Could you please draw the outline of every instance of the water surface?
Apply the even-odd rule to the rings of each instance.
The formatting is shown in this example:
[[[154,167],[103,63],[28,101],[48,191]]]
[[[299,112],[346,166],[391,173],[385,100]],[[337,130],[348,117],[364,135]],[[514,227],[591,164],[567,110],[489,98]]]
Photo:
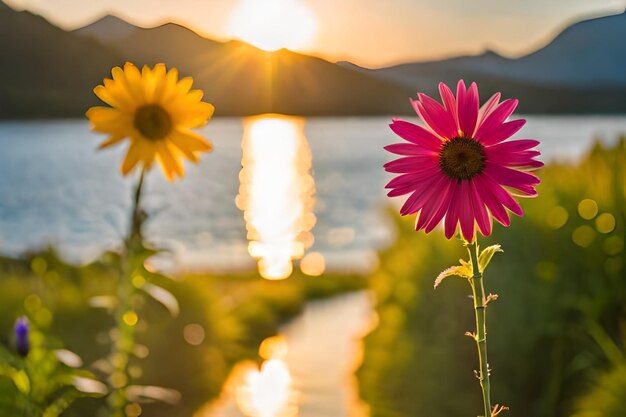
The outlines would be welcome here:
[[[96,152],[97,144],[104,138],[89,131],[87,122],[82,120],[69,121],[0,122],[0,253],[14,255],[49,244],[56,245],[66,259],[78,262],[92,259],[105,250],[117,247],[127,227],[132,178],[122,178],[118,170],[124,147]],[[396,140],[388,125],[390,117],[368,117],[364,118],[317,118],[302,120],[303,131],[312,155],[312,175],[315,185],[313,244],[308,250],[322,254],[328,268],[365,270],[375,263],[375,250],[388,244],[393,237],[383,209],[387,203],[383,187],[390,177],[380,167],[392,158],[381,148]],[[147,237],[157,245],[170,249],[175,266],[186,269],[210,269],[253,268],[255,263],[248,251],[247,229],[243,214],[234,203],[240,190],[239,176],[242,169],[242,120],[229,118],[212,120],[201,132],[215,143],[215,152],[204,156],[197,167],[188,164],[185,180],[168,184],[156,169],[147,178],[145,204],[151,216],[147,229]],[[578,158],[596,137],[609,144],[626,131],[626,117],[532,116],[517,138],[540,138],[544,160]]]

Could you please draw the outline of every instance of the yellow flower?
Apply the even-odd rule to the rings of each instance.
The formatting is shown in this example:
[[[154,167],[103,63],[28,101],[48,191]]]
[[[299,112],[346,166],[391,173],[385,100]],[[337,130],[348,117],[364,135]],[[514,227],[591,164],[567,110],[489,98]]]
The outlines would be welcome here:
[[[91,107],[86,114],[91,123],[92,130],[110,135],[108,139],[100,145],[101,149],[119,143],[129,137],[130,145],[121,166],[122,175],[127,175],[140,163],[148,171],[156,160],[168,180],[172,181],[177,174],[181,178],[184,174],[182,158],[186,158],[197,164],[201,152],[212,151],[212,145],[199,135],[189,130],[204,125],[215,111],[213,105],[201,101],[203,94],[200,90],[190,90],[193,82],[192,78],[188,77],[178,80],[178,72],[174,67],[166,72],[165,64],[157,64],[152,69],[145,65],[141,71],[131,63],[125,63],[124,68],[116,67],[112,69],[112,79],[104,79],[104,85],[95,86],[94,92],[100,99],[113,107]]]

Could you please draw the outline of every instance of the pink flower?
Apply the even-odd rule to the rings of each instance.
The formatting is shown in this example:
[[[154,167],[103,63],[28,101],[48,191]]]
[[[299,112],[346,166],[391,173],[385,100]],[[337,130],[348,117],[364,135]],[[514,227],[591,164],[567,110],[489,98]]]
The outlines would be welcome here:
[[[499,103],[500,93],[495,93],[479,110],[479,97],[477,85],[473,82],[468,90],[462,80],[458,82],[456,98],[447,85],[440,83],[439,88],[443,104],[426,95],[418,93],[419,100],[411,102],[425,127],[394,118],[390,128],[406,142],[389,145],[384,149],[402,157],[384,165],[385,170],[398,175],[387,184],[390,197],[410,194],[400,211],[401,215],[418,213],[415,228],[429,233],[444,219],[446,237],[451,238],[455,233],[459,223],[464,239],[473,242],[476,228],[485,236],[490,235],[492,230],[492,217],[505,226],[511,225],[506,208],[519,216],[523,215],[522,208],[513,197],[535,197],[537,193],[534,187],[540,182],[539,178],[528,171],[541,167],[543,163],[534,159],[541,154],[534,149],[540,142],[531,139],[515,140],[506,140],[522,128],[526,120],[507,120],[518,104],[518,100],[509,99]]]

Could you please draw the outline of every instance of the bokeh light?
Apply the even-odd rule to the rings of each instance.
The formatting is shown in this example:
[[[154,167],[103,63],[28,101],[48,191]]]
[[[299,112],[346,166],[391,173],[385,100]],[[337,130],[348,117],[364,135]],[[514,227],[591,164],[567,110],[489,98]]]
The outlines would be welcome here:
[[[582,225],[575,229],[572,234],[572,239],[575,244],[584,248],[589,247],[594,240],[595,232],[592,228],[586,225]]]
[[[191,345],[196,346],[201,345],[205,338],[205,332],[204,328],[200,325],[196,323],[190,323],[185,326],[183,330],[183,336],[186,342]]]
[[[264,359],[284,359],[288,352],[288,347],[286,339],[283,335],[278,335],[267,338],[263,340],[259,347],[259,356]]]
[[[301,260],[300,264],[300,268],[303,273],[310,276],[320,276],[325,272],[326,266],[325,258],[321,253],[317,252],[310,252]]]
[[[562,227],[567,223],[569,216],[567,211],[564,207],[558,206],[554,206],[548,213],[546,217],[546,224],[553,229],[558,229]]]
[[[595,200],[589,199],[583,199],[578,205],[578,212],[580,216],[584,219],[589,220],[593,219],[598,213],[598,206]]]
[[[624,243],[622,237],[618,236],[609,236],[603,243],[603,250],[609,255],[616,255],[623,251],[624,247]]]
[[[607,234],[611,232],[615,229],[616,222],[615,218],[612,214],[608,213],[602,213],[597,217],[595,221],[596,225],[596,229],[601,233]]]

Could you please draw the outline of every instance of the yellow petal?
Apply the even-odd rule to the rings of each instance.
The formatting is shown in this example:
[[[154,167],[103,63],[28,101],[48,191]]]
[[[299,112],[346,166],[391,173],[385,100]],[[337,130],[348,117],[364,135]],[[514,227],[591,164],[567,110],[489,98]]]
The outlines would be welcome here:
[[[144,138],[139,135],[138,134],[135,138],[138,144],[138,150],[140,157],[145,169],[150,169],[155,159],[156,155],[156,149],[155,142]]]
[[[92,90],[98,98],[107,104],[113,107],[120,108],[125,108],[124,103],[116,98],[117,97],[112,96],[110,91],[106,89],[103,85],[99,85]]]
[[[136,104],[132,96],[123,84],[114,80],[108,79],[104,79],[104,87],[109,95],[116,103],[115,107],[119,108],[121,110],[132,112],[136,108]]]
[[[127,137],[126,135],[122,134],[115,134],[110,136],[107,140],[101,143],[98,148],[103,149],[111,146],[118,143]]]
[[[177,89],[178,93],[182,95],[186,95],[190,90],[193,84],[193,78],[191,77],[185,77],[178,82]]]
[[[140,104],[144,104],[146,100],[144,88],[140,71],[133,63],[127,62],[124,66],[124,72],[126,84],[128,90],[132,95],[136,102]]]
[[[150,69],[147,65],[144,65],[141,75],[145,94],[146,102],[151,103],[155,101],[155,96],[156,88],[159,82],[158,77],[156,70],[156,65],[154,71]]]
[[[166,68],[164,64],[160,63],[155,65],[152,73],[155,81],[154,89],[151,102],[160,102],[162,97],[164,88],[166,72]]]
[[[175,68],[173,68],[168,71],[166,75],[163,83],[161,87],[161,91],[158,91],[156,95],[160,97],[159,103],[166,105],[172,100],[176,98],[177,94],[176,88],[178,80],[178,70]]]
[[[175,178],[175,174],[177,174],[182,178],[184,174],[184,169],[179,159],[175,157],[168,146],[166,141],[157,141],[156,144],[157,156],[157,160],[161,166],[162,170],[169,181],[173,181]]]
[[[139,161],[141,156],[140,152],[140,148],[139,141],[133,140],[135,141],[131,141],[129,148],[121,166],[121,173],[125,176],[133,170]]]
[[[169,139],[174,146],[186,157],[194,163],[197,164],[199,161],[199,152],[194,152],[191,146],[188,145],[186,137],[174,131],[169,137]]]
[[[195,102],[199,102],[202,98],[204,96],[204,92],[201,90],[197,89],[195,90],[191,90],[187,95],[188,100]]]
[[[172,140],[177,146],[182,149],[183,147],[193,152],[211,152],[213,149],[213,145],[200,135],[194,132],[184,129],[175,129],[170,136]],[[179,144],[183,146],[178,146]]]
[[[116,134],[122,134],[125,130],[127,133],[132,126],[130,116],[114,108],[102,107],[91,107],[86,113],[87,118],[90,120],[92,129],[93,130],[98,132]]]
[[[172,117],[174,124],[186,127],[187,128],[196,128],[205,125],[212,116],[215,108],[212,104],[204,102],[200,102],[186,107],[178,106],[172,108]]]
[[[111,69],[111,71],[113,79],[114,80],[120,83],[125,83],[125,76],[124,72],[122,68],[118,66],[117,66]]]

